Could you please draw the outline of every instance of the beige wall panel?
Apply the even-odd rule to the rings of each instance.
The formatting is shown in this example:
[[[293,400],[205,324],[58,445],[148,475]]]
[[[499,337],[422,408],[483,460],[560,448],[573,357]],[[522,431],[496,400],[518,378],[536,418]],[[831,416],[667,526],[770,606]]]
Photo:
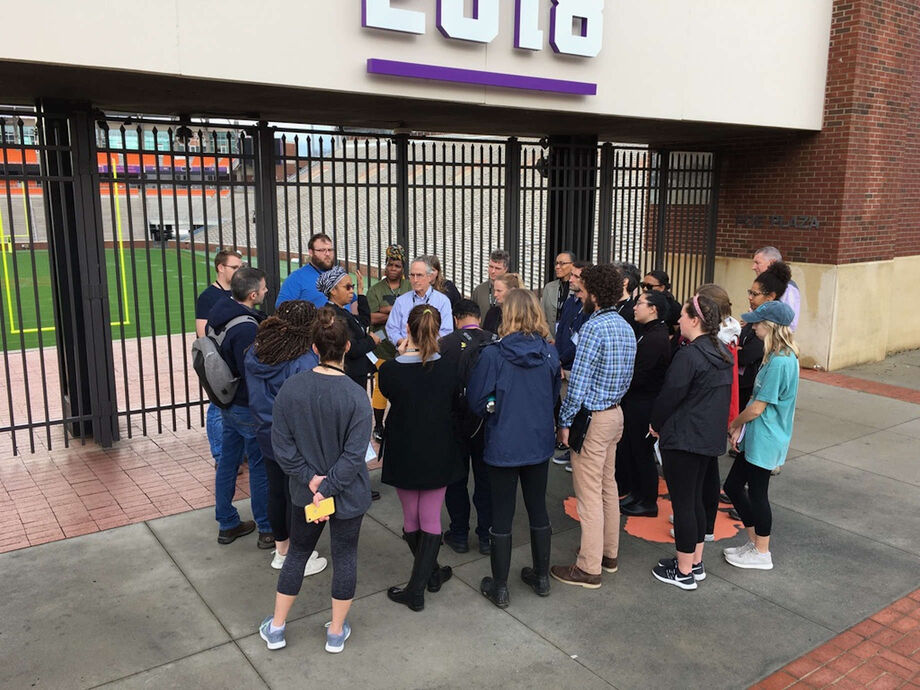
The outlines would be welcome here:
[[[837,285],[836,306],[829,365],[829,369],[833,370],[860,363],[884,360],[887,351],[889,322],[893,306],[890,287],[893,283],[893,260],[837,266]],[[902,303],[911,303],[907,299]]]
[[[920,273],[920,256],[898,257],[893,260],[892,278],[890,285],[895,289],[882,285],[883,294],[874,306],[876,310],[884,304],[889,304],[892,312],[889,322],[887,352],[895,352],[920,347],[920,310],[912,307],[920,297],[917,278]]]

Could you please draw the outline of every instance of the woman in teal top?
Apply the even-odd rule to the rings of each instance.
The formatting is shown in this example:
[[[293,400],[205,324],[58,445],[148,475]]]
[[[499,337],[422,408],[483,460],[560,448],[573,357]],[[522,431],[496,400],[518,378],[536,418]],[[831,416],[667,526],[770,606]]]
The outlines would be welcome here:
[[[741,317],[745,323],[754,324],[755,335],[764,342],[764,360],[755,380],[750,402],[729,427],[732,447],[739,451],[724,486],[748,533],[749,541],[742,546],[723,549],[723,556],[728,563],[739,568],[770,570],[773,566],[770,545],[772,514],[768,498],[768,489],[771,471],[784,463],[791,439],[799,375],[798,350],[789,327],[794,317],[794,312],[787,304],[777,301],[769,301]]]

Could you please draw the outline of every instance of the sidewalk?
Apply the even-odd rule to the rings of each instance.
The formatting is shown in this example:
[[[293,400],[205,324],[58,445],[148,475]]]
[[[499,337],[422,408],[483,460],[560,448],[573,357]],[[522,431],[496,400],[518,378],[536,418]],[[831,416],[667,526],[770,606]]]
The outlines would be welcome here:
[[[900,687],[920,677],[920,464],[916,451],[920,430],[920,405],[843,387],[849,379],[808,372],[803,376],[790,461],[771,486],[775,526],[773,572],[739,571],[720,560],[719,548],[738,539],[722,540],[706,551],[707,578],[694,593],[656,583],[648,572],[657,559],[672,552],[670,544],[623,534],[619,569],[596,592],[554,583],[550,598],[536,598],[515,576],[530,558],[526,520],[520,500],[515,526],[510,608],[500,612],[477,593],[490,564],[474,550],[460,557],[444,547],[442,561],[455,567],[455,576],[437,595],[426,594],[426,611],[415,614],[386,600],[386,587],[407,580],[411,557],[400,538],[401,512],[394,490],[386,486],[365,520],[360,545],[358,591],[350,619],[354,632],[343,655],[330,655],[321,650],[329,603],[330,570],[307,579],[288,625],[288,649],[268,653],[255,628],[270,611],[278,572],[268,568],[270,554],[256,549],[254,536],[222,548],[216,542],[210,466],[203,430],[128,441],[107,452],[90,446],[0,461],[0,570],[5,595],[0,600],[0,687],[199,687],[280,688],[322,682],[329,686],[418,687],[745,687],[764,680],[764,687],[837,685],[833,687]],[[578,544],[578,524],[565,514],[564,500],[572,494],[571,475],[552,465],[547,499],[554,528],[553,563],[570,561]],[[888,383],[903,388],[920,388],[905,364]],[[41,514],[44,544],[31,546],[37,527],[23,518]],[[82,507],[90,517],[73,530],[66,524]],[[328,557],[327,534],[317,548]]]

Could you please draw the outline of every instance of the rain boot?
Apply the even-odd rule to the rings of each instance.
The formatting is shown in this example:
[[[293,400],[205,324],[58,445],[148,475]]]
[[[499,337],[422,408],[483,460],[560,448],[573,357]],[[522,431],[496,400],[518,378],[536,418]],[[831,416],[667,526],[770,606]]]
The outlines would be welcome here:
[[[512,534],[498,534],[491,532],[491,553],[490,553],[492,577],[484,577],[481,582],[480,592],[499,608],[507,608],[510,600],[507,585],[507,580],[510,568]]]
[[[524,567],[521,572],[521,579],[527,584],[532,587],[535,593],[543,597],[548,596],[550,591],[549,572],[552,526],[546,526],[537,528],[531,527],[530,532],[533,567]]]

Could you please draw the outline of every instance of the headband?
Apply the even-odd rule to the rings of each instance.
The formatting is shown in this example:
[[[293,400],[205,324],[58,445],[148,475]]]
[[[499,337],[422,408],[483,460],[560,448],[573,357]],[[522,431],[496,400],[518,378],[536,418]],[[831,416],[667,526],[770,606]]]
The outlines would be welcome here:
[[[323,273],[317,278],[315,286],[319,292],[328,297],[332,290],[342,278],[347,276],[346,271],[340,266],[335,265],[329,270]]]
[[[692,299],[693,304],[698,318],[702,320],[705,320],[701,309],[698,300],[698,295],[694,295]]]

